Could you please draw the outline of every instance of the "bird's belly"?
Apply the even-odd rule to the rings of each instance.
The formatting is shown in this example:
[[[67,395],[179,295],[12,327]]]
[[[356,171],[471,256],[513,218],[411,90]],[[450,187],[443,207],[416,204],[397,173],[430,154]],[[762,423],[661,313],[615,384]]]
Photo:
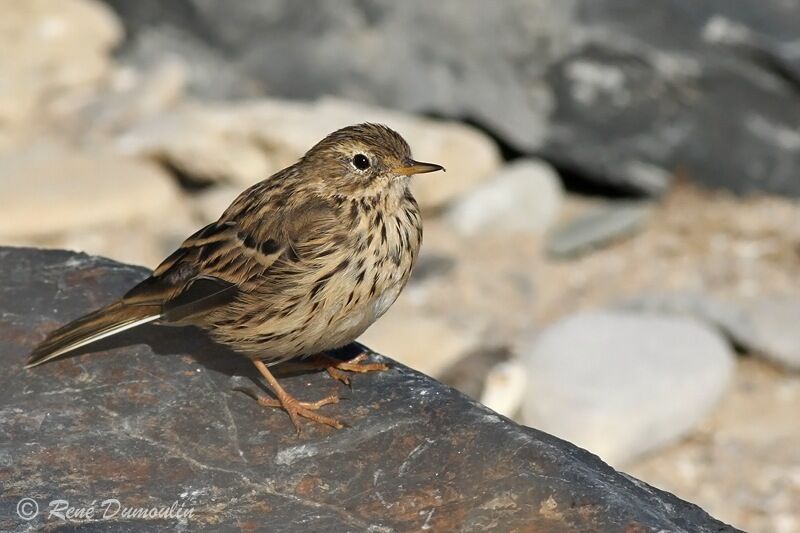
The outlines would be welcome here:
[[[330,332],[331,338],[344,343],[350,342],[359,336],[373,323],[385,313],[398,297],[404,283],[398,281],[378,295],[347,312],[335,325]]]
[[[353,341],[358,337],[373,323],[386,312],[398,296],[404,284],[402,281],[398,280],[373,297],[352,306],[345,306],[343,301],[331,305],[326,313],[321,313],[318,320],[314,320],[315,324],[309,324],[309,331],[316,330],[316,342],[306,348],[309,353],[319,352],[343,346]]]

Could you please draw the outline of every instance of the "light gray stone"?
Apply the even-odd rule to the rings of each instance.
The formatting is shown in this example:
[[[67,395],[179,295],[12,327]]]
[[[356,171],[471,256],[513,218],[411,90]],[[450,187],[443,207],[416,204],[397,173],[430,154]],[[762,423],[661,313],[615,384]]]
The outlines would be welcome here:
[[[756,334],[751,318],[743,307],[734,302],[721,299],[707,293],[695,292],[665,292],[644,294],[627,299],[616,305],[618,309],[636,313],[650,313],[660,315],[669,315],[690,317],[717,328],[737,345],[749,338],[754,338]]]
[[[517,359],[513,359],[499,363],[492,367],[486,376],[484,387],[480,398],[480,402],[503,416],[512,417],[518,412],[525,396],[527,377],[524,364]]]
[[[743,350],[763,357],[793,370],[800,370],[800,301],[797,297],[778,295],[764,295],[738,300],[724,299],[701,293],[679,293],[649,294],[636,297],[621,303],[619,307],[623,309],[688,316],[694,317],[720,329],[731,341]]]
[[[196,216],[202,224],[207,224],[211,222],[216,221],[229,206],[242,192],[240,188],[233,186],[216,186],[203,191],[197,194],[192,196],[192,208]]]
[[[246,123],[241,121],[231,107],[223,105],[204,105],[194,102],[188,102],[171,111],[140,122],[117,136],[114,146],[122,154],[127,156],[152,158],[180,172],[187,180],[202,184],[213,183],[233,183],[243,188],[268,176],[279,167],[270,157],[269,153],[253,141]]]
[[[651,211],[651,206],[649,202],[612,202],[607,205],[578,216],[556,229],[548,239],[546,249],[549,255],[558,258],[570,258],[601,247],[634,234],[642,228],[648,219]]]
[[[752,350],[756,353],[787,367],[796,370],[800,370],[800,302],[797,298],[774,296],[765,296],[752,299],[743,303],[743,310],[749,318],[749,327],[740,331],[736,330],[736,340],[743,346]]]
[[[410,301],[407,294],[393,305],[386,314],[375,323],[357,340],[362,343],[393,351],[397,360],[432,377],[439,377],[443,371],[454,364],[477,347],[480,339],[475,331],[467,327],[461,327],[456,323],[444,317],[429,312]]]
[[[460,123],[427,119],[391,110],[333,99],[324,99],[311,103],[272,99],[260,99],[230,104],[214,104],[186,103],[174,111],[144,122],[126,131],[117,138],[116,146],[123,154],[155,157],[177,169],[189,178],[202,183],[227,182],[242,187],[248,186],[293,163],[327,134],[347,125],[363,122],[378,122],[386,124],[400,132],[412,147],[415,159],[443,164],[448,171],[435,176],[419,176],[411,185],[422,209],[436,208],[467,192],[498,169],[501,161],[499,150],[493,140],[476,129]]]
[[[546,329],[535,342],[520,349],[528,371],[528,388],[523,407],[523,419],[526,424],[578,443],[615,465],[620,465],[671,442],[686,434],[708,414],[721,397],[731,377],[735,358],[729,346],[714,330],[693,319],[614,312],[593,312],[571,316]]]
[[[154,164],[115,155],[72,152],[63,147],[42,143],[23,152],[0,156],[0,237],[40,237],[66,233],[77,229],[152,219],[165,214],[177,201],[179,193],[170,176]]]
[[[184,97],[188,66],[174,58],[167,58],[147,71],[140,71],[131,67],[120,67],[115,70],[107,88],[80,110],[79,128],[89,129],[88,136],[101,142],[105,138],[148,118],[162,114],[175,105]]]
[[[93,0],[31,0],[20,2],[4,2],[0,22],[0,128],[11,123],[21,123],[40,111],[44,103],[60,99],[62,104],[79,92],[96,85],[106,77],[111,65],[110,50],[122,39],[122,28],[118,20],[107,6]]]
[[[558,176],[549,164],[538,160],[521,160],[508,165],[480,186],[458,201],[448,211],[446,216],[448,223],[462,235],[469,236],[486,232],[530,232],[540,234],[545,232],[557,218],[563,201],[563,190]]]

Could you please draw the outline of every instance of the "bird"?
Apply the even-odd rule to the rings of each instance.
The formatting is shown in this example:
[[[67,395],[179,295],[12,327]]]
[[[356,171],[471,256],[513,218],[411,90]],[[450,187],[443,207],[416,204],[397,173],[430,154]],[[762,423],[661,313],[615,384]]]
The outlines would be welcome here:
[[[324,355],[353,342],[394,303],[409,278],[423,239],[421,212],[409,186],[412,175],[446,170],[441,165],[413,160],[409,145],[401,135],[383,124],[365,123],[340,128],[312,146],[297,162],[244,190],[216,220],[191,235],[147,277],[114,302],[69,323],[50,333],[31,353],[25,368],[32,368],[94,342],[148,323],[170,326],[196,326],[206,331],[214,341],[250,359],[276,398],[250,394],[263,406],[284,409],[299,434],[302,418],[336,428],[345,427],[339,420],[319,413],[320,407],[339,401],[335,394],[314,402],[297,400],[282,387],[269,368],[277,363],[321,355],[332,377],[347,382],[345,371],[366,372],[386,370],[383,363],[365,363],[365,352],[346,362]]]

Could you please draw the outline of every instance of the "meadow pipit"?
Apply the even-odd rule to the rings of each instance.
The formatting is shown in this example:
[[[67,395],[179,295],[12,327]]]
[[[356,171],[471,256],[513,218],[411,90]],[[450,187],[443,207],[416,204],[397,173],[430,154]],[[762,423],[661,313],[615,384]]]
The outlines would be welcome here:
[[[316,402],[299,402],[282,388],[267,366],[286,360],[325,352],[351,343],[391,306],[408,280],[422,241],[422,222],[417,204],[409,189],[410,176],[444,169],[438,165],[413,161],[408,143],[392,129],[378,124],[361,124],[339,129],[315,145],[296,163],[243,191],[217,220],[193,234],[146,279],[134,287],[118,301],[74,321],[49,334],[31,354],[27,367],[32,367],[103,338],[149,322],[167,325],[194,325],[207,330],[213,339],[250,358],[278,399],[257,398],[262,405],[284,408],[299,432],[299,416],[340,429],[341,422],[315,412],[321,406],[339,400],[335,395]],[[340,370],[368,371],[385,369],[381,364],[361,364],[362,357],[348,362],[331,361],[331,375],[343,379]]]

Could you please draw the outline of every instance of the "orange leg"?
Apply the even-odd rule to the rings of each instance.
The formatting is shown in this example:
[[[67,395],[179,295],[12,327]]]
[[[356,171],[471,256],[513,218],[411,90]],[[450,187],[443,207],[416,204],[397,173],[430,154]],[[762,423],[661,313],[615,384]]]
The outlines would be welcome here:
[[[365,353],[363,353],[347,361],[341,361],[333,357],[324,354],[318,356],[321,360],[321,366],[324,366],[329,375],[333,378],[340,381],[346,385],[350,386],[350,377],[342,371],[358,373],[362,373],[382,371],[388,370],[388,365],[381,363],[361,363],[369,356]]]
[[[323,406],[339,402],[339,396],[332,395],[315,402],[307,402],[299,401],[289,394],[279,383],[262,361],[254,360],[253,363],[265,379],[277,398],[274,399],[259,395],[245,388],[236,388],[257,400],[259,404],[265,407],[272,407],[281,408],[286,411],[299,435],[301,431],[300,420],[301,417],[339,429],[343,428],[344,424],[333,418],[324,416],[314,412]]]

